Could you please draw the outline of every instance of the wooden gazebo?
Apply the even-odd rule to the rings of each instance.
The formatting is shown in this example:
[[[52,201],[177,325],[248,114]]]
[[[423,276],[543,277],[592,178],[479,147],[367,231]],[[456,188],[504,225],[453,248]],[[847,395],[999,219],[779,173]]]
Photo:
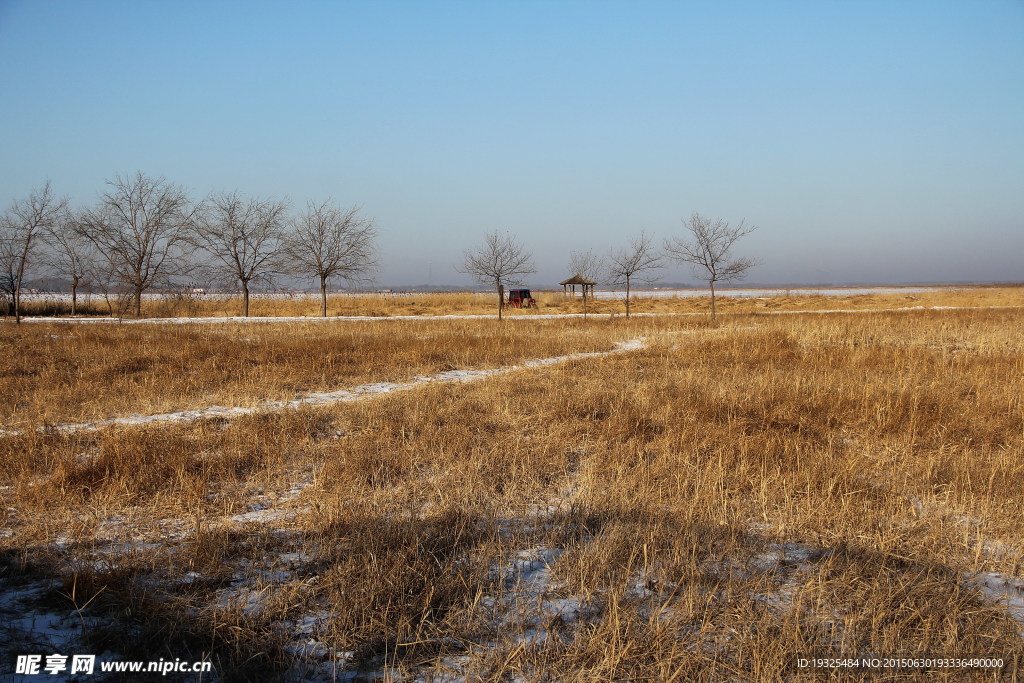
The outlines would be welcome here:
[[[597,283],[577,273],[571,277],[561,282],[565,295],[570,295],[570,286],[572,295],[575,296],[576,288],[577,285],[581,286],[584,301],[588,298],[588,290],[591,298],[593,297],[594,287]]]

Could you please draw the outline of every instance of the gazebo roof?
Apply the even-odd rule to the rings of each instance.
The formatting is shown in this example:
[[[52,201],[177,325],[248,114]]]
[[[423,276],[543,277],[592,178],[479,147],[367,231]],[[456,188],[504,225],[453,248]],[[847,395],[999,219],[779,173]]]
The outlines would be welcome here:
[[[598,284],[594,281],[584,277],[577,273],[571,277],[559,283],[561,286],[570,285],[594,285]]]

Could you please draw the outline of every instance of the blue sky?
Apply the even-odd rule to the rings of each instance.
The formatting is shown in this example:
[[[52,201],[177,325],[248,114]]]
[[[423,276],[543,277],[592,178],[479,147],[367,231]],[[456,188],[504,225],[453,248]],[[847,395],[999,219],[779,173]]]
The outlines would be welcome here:
[[[463,252],[491,230],[512,230],[535,254],[538,284],[563,279],[570,249],[608,251],[644,229],[660,238],[677,234],[692,211],[761,228],[738,245],[739,253],[764,261],[749,277],[758,282],[1024,280],[1024,4],[1021,0],[745,2],[191,2],[75,2],[0,0],[0,201],[21,197],[48,178],[77,205],[93,203],[106,178],[140,169],[188,187],[198,197],[217,189],[289,197],[296,205],[330,196],[375,218],[381,234],[382,285],[469,283],[455,268]],[[665,280],[688,281],[688,271],[680,267],[664,270]]]

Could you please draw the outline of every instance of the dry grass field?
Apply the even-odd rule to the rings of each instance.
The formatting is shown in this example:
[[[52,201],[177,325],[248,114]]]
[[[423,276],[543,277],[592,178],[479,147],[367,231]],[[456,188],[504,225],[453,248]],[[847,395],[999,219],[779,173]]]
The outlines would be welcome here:
[[[840,300],[724,300],[717,327],[702,316],[515,320],[447,320],[203,325],[1,325],[7,353],[0,374],[4,403],[0,459],[0,668],[22,653],[91,652],[133,659],[208,659],[221,680],[438,680],[607,681],[861,680],[864,670],[801,670],[799,658],[882,657],[1001,657],[1008,665],[1000,671],[903,667],[878,674],[878,680],[1017,680],[1024,675],[1024,395],[1024,291],[1006,287]],[[189,421],[62,430],[59,424],[214,405],[251,405],[308,392],[464,370],[522,365],[526,359],[590,353],[466,382],[434,382],[358,400]],[[699,313],[701,302],[647,300],[637,311]],[[766,311],[912,307],[904,311],[767,315]],[[616,342],[644,341],[613,353]]]
[[[829,296],[792,292],[762,297],[729,297],[727,289],[720,292],[719,311],[735,313],[753,313],[785,310],[875,309],[879,308],[948,305],[962,306],[1020,304],[1019,287],[965,287],[955,289],[935,288],[923,291],[913,288],[898,292]],[[447,315],[495,315],[496,294],[491,292],[417,293],[398,293],[333,294],[328,297],[328,316],[365,316],[369,317]],[[241,314],[241,298],[236,296],[179,294],[143,298],[143,318],[214,317],[233,317]],[[255,295],[251,302],[251,316],[257,317],[319,317],[319,299],[314,295],[299,293],[288,295]],[[707,314],[710,310],[709,296],[647,296],[639,292],[634,294],[632,309],[635,313]],[[566,297],[562,292],[535,291],[538,307],[534,310],[509,309],[505,312],[512,317],[528,317],[540,314],[584,314],[581,298]],[[43,296],[25,302],[26,315],[69,315],[71,301]],[[606,315],[624,315],[622,293],[618,291],[615,298],[600,298],[588,302],[587,312]],[[80,303],[83,316],[108,317],[110,310],[102,297],[93,295]]]
[[[416,321],[390,320],[375,322],[285,322],[266,325],[231,323],[212,325],[98,325],[46,324],[0,325],[0,339],[6,348],[18,351],[7,356],[0,378],[0,395],[7,397],[0,412],[0,429],[14,430],[125,415],[162,413],[212,405],[245,406],[293,397],[298,394],[434,374],[440,371],[510,365],[524,359],[606,349],[627,327],[605,323],[585,326],[558,320],[539,320],[529,325],[497,325],[491,320]]]

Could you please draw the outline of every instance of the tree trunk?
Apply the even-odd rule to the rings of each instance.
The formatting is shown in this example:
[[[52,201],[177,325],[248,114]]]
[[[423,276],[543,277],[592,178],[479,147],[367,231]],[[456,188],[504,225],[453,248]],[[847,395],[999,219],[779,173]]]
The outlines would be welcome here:
[[[326,281],[326,277],[321,276],[320,279],[321,301],[321,317],[327,317],[327,304]]]
[[[20,324],[21,320],[21,311],[20,307],[21,299],[21,293],[27,261],[28,261],[29,249],[31,242],[31,234],[27,237],[18,266],[17,279],[15,284],[14,301],[16,323]]]
[[[134,290],[133,297],[133,303],[134,315],[137,319],[141,317],[141,303],[142,287],[136,286]]]
[[[249,291],[248,286],[246,281],[242,281],[243,305],[243,317],[249,317]]]
[[[712,321],[716,323],[716,306],[715,295],[714,280],[709,281],[711,296],[711,305]]]
[[[497,286],[498,300],[498,316],[500,322],[503,318],[504,294],[504,289],[503,285],[499,283]]]
[[[71,315],[76,317],[77,313],[77,290],[79,278],[75,277],[72,281],[71,288],[72,301],[71,310]]]
[[[625,301],[626,305],[626,316],[629,317],[630,315],[630,281],[629,277],[626,277],[626,297]]]

